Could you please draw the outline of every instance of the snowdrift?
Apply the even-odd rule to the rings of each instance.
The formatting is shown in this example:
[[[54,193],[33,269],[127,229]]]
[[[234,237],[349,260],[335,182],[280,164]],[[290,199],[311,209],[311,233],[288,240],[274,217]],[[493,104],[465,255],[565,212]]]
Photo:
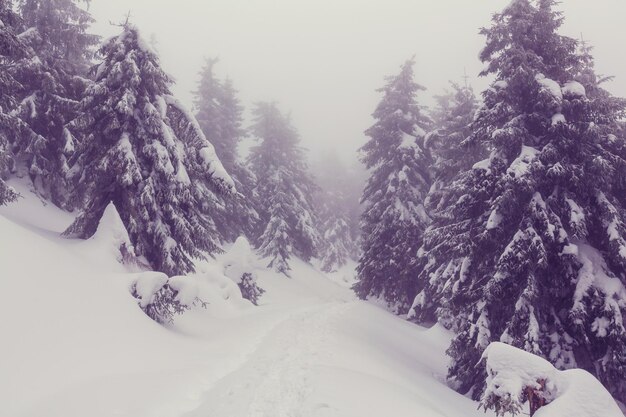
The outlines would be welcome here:
[[[535,417],[623,417],[622,413],[610,394],[596,378],[586,371],[579,369],[559,371],[544,359],[506,344],[497,342],[489,345],[482,356],[486,361],[488,377],[486,390],[481,401],[485,407],[490,403],[503,405],[503,415],[510,415],[507,410],[521,413],[527,400],[529,390],[541,398],[542,407],[537,410]]]
[[[129,268],[119,263],[119,246],[126,241],[112,207],[95,236],[86,242],[59,237],[75,217],[41,201],[20,183],[11,183],[24,196],[17,203],[0,208],[0,290],[5,296],[0,306],[2,343],[0,349],[0,416],[14,417],[229,417],[274,416],[359,417],[387,415],[391,409],[395,417],[463,417],[482,416],[477,404],[449,389],[443,382],[447,360],[443,352],[450,336],[440,328],[425,330],[355,298],[347,286],[352,275],[349,267],[329,278],[302,261],[292,260],[292,279],[268,270],[245,242],[239,242],[216,259],[198,263],[196,275],[169,278],[186,303],[197,297],[207,303],[206,308],[198,304],[163,327],[145,315],[138,304],[149,300],[154,288],[168,279],[161,274]],[[252,270],[265,292],[257,307],[242,298],[235,278],[241,270]],[[129,293],[132,285],[140,281],[142,298],[137,300]]]

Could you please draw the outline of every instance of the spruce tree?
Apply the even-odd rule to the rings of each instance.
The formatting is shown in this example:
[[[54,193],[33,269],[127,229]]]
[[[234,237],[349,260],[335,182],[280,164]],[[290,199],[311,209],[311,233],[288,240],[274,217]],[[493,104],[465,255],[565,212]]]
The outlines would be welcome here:
[[[324,154],[313,166],[319,188],[314,198],[323,240],[320,246],[321,269],[325,272],[334,272],[345,265],[351,259],[358,260],[358,249],[354,229],[358,230],[358,207],[361,188],[358,177],[339,159],[335,153]]]
[[[67,160],[75,150],[74,139],[65,128],[66,124],[76,116],[79,101],[88,82],[87,73],[93,54],[93,49],[99,38],[86,32],[93,21],[89,13],[78,5],[76,0],[19,0],[19,9],[23,18],[26,31],[22,37],[32,48],[37,59],[33,62],[28,71],[24,72],[21,80],[23,87],[20,107],[15,111],[19,117],[39,135],[35,140],[20,141],[17,145],[17,156],[26,169],[34,184],[37,191],[57,205],[65,206],[68,199],[66,177],[69,169]]]
[[[142,38],[134,26],[126,23],[121,34],[106,42],[99,51],[105,60],[95,68],[95,83],[89,87],[81,104],[81,115],[69,126],[85,139],[78,150],[72,177],[77,186],[77,198],[87,206],[65,234],[86,238],[93,235],[104,210],[111,201],[115,205],[126,228],[137,255],[145,257],[154,269],[170,275],[183,274],[194,270],[193,260],[219,251],[217,232],[205,202],[213,195],[215,188],[229,193],[235,187],[194,118],[171,94],[172,79],[160,68],[159,59]]]
[[[455,83],[451,83],[452,90],[441,96],[436,97],[437,105],[431,115],[434,123],[434,130],[427,135],[426,144],[433,158],[432,172],[433,184],[429,193],[426,206],[431,217],[441,215],[446,215],[446,209],[449,205],[453,197],[450,193],[452,183],[461,173],[466,171],[476,162],[484,158],[484,149],[479,146],[470,146],[471,124],[478,106],[478,102],[472,88],[468,86],[461,86]]]
[[[362,254],[357,268],[358,280],[354,288],[360,298],[376,298],[385,302],[391,310],[397,313],[406,313],[417,291],[415,258],[422,239],[422,234],[430,220],[424,208],[424,201],[431,184],[431,178],[429,173],[430,155],[424,147],[425,132],[431,122],[422,112],[416,100],[416,93],[424,88],[414,82],[413,68],[414,60],[410,60],[402,65],[400,73],[387,79],[387,84],[380,90],[384,95],[373,115],[377,122],[365,132],[370,139],[362,148],[362,161],[371,171],[361,202],[365,206],[362,218]]]
[[[435,128],[426,138],[426,145],[433,156],[433,163],[431,170],[433,181],[426,200],[426,209],[434,222],[424,233],[424,244],[418,252],[418,282],[428,283],[432,278],[448,272],[447,268],[430,261],[436,257],[440,246],[430,246],[430,239],[438,234],[437,225],[442,221],[451,220],[454,216],[452,210],[455,201],[467,191],[458,184],[475,163],[486,156],[485,148],[482,144],[471,141],[471,127],[478,105],[474,92],[469,86],[463,86],[453,83],[451,93],[436,97],[438,106],[432,112]],[[418,322],[430,322],[435,320],[435,309],[439,308],[438,319],[448,327],[453,326],[452,318],[446,315],[446,307],[438,304],[437,293],[432,293],[433,286],[423,285],[415,300],[409,314],[409,318]]]
[[[31,141],[42,140],[27,125],[14,115],[23,86],[16,77],[29,67],[32,57],[32,51],[19,35],[22,31],[23,23],[21,19],[13,10],[13,2],[8,0],[0,0],[0,206],[13,201],[17,198],[16,192],[4,182],[14,168],[14,162],[13,143],[18,140]]]
[[[46,64],[58,70],[63,82],[66,82],[70,90],[69,95],[73,97],[80,96],[85,86],[85,80],[81,80],[81,75],[85,74],[92,64],[93,48],[99,41],[99,36],[88,33],[89,27],[94,21],[89,12],[80,6],[80,4],[88,4],[91,0],[18,0],[21,14],[25,25],[29,30],[37,32],[37,38],[34,42],[33,48],[38,57]]]
[[[252,170],[258,179],[255,191],[258,197],[263,232],[257,240],[258,251],[262,256],[270,258],[269,267],[288,276],[290,271],[289,260],[293,255],[305,261],[316,255],[320,238],[316,225],[317,221],[312,202],[312,196],[316,187],[309,175],[303,149],[299,145],[299,138],[289,119],[281,114],[276,105],[272,103],[259,103],[254,110],[255,120],[251,130],[259,143],[250,150],[249,161]]]
[[[339,215],[331,216],[323,226],[324,233],[323,236],[323,248],[321,251],[321,270],[328,273],[335,272],[340,268],[346,265],[351,256],[354,251],[351,246],[353,242],[348,222],[344,216]]]
[[[472,140],[491,150],[489,158],[474,165],[472,170],[454,185],[462,192],[452,209],[453,217],[437,221],[425,243],[432,265],[428,291],[456,320],[457,334],[448,351],[452,358],[449,377],[460,391],[478,398],[484,387],[484,372],[478,363],[485,348],[492,341],[502,341],[546,358],[560,368],[582,367],[595,374],[617,398],[625,399],[626,339],[622,318],[626,312],[626,222],[623,198],[616,194],[626,175],[624,145],[616,134],[617,123],[624,115],[624,102],[614,98],[581,74],[586,60],[578,53],[576,40],[557,34],[564,18],[554,8],[554,0],[515,0],[501,12],[493,16],[493,26],[482,31],[488,40],[480,58],[487,64],[482,75],[493,75],[496,79],[483,96],[484,102],[472,127]]]
[[[235,183],[237,193],[224,197],[216,194],[213,204],[213,216],[218,231],[224,241],[231,242],[235,241],[240,235],[244,235],[251,239],[255,237],[259,217],[254,205],[254,176],[246,166],[240,161],[237,148],[245,132],[242,127],[243,109],[237,97],[237,93],[230,80],[222,81],[215,76],[214,69],[217,59],[209,59],[202,70],[199,84],[195,94],[194,104],[198,123],[209,141],[214,145],[217,155]]]
[[[595,218],[588,224],[589,240],[603,255],[603,259],[590,257],[582,260],[583,266],[579,274],[579,288],[593,293],[594,287],[586,288],[583,279],[590,276],[586,270],[592,260],[602,266],[592,273],[605,297],[609,297],[606,308],[599,307],[598,297],[590,297],[586,294],[582,297],[575,298],[575,304],[585,297],[586,306],[582,308],[576,304],[573,309],[575,321],[590,314],[586,330],[596,335],[586,347],[593,353],[583,360],[579,360],[582,367],[599,369],[598,374],[599,378],[615,397],[624,403],[626,399],[626,334],[621,320],[626,309],[626,227],[626,137],[623,123],[626,106],[626,100],[613,96],[600,85],[614,78],[598,75],[595,71],[592,48],[583,41],[578,45],[582,63],[575,73],[575,79],[580,83],[568,82],[563,87],[564,96],[583,98],[582,93],[594,105],[584,106],[580,111],[588,114],[590,119],[589,126],[592,130],[598,129],[596,139],[606,149],[590,163],[590,170],[595,172],[595,179],[610,180],[607,195],[603,195],[604,188],[595,194],[595,206],[589,207],[589,214]],[[607,282],[618,284],[615,294],[600,281],[607,277],[613,278]],[[579,104],[574,100],[571,107],[575,110]],[[622,287],[615,279],[621,279]],[[605,160],[611,161],[605,166]],[[609,269],[605,275],[603,269]],[[595,363],[589,364],[589,359]]]

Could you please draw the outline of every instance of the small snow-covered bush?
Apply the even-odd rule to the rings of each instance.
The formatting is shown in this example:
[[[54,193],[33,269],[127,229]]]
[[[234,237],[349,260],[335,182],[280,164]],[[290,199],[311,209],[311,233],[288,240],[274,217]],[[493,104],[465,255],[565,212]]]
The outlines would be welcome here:
[[[237,282],[242,294],[242,297],[252,302],[256,306],[261,295],[265,293],[265,290],[259,287],[256,282],[256,278],[253,273],[248,272],[244,272],[241,277],[240,282]]]
[[[579,369],[559,371],[544,359],[532,354],[500,342],[494,342],[488,346],[482,357],[487,372],[486,389],[481,399],[480,406],[486,410],[494,410],[497,416],[522,414],[528,405],[530,416],[545,417],[624,417],[610,394],[599,381],[586,371]]]
[[[223,260],[224,266],[224,274],[229,278],[236,283],[241,291],[242,297],[250,301],[255,305],[258,305],[258,299],[266,291],[258,286],[252,259],[252,249],[248,240],[244,237],[239,237],[235,242],[229,252],[225,255]]]
[[[187,277],[176,277],[168,278],[165,274],[157,272],[147,272],[139,275],[137,279],[131,284],[131,294],[136,298],[141,309],[151,318],[161,324],[173,322],[174,316],[183,313],[194,305],[200,305],[205,307],[206,303],[201,300],[198,296],[197,284]]]

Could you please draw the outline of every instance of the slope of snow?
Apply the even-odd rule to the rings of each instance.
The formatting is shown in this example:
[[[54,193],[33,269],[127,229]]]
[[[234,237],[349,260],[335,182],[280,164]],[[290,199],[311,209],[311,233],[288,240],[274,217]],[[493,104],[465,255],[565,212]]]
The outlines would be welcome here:
[[[63,232],[73,222],[75,215],[61,210],[52,204],[44,201],[31,192],[31,187],[20,180],[12,180],[6,182],[20,194],[19,202],[0,207],[0,214],[25,228],[36,231],[42,236],[51,237]]]
[[[156,417],[207,416],[248,417],[327,416],[340,417],[385,416],[393,410],[393,416],[483,416],[475,403],[444,386],[446,360],[444,353],[450,336],[438,327],[427,330],[407,322],[369,304],[356,300],[349,288],[352,264],[329,279],[304,262],[292,260],[292,279],[266,270],[259,258],[239,252],[235,255],[250,260],[262,288],[267,290],[257,307],[242,299],[235,282],[223,275],[228,254],[213,261],[198,263],[197,273],[187,279],[197,282],[199,290],[185,295],[188,299],[197,294],[208,303],[206,309],[197,305],[165,328],[152,321],[142,311],[128,290],[138,274],[119,265],[108,238],[98,243],[63,239],[59,235],[71,222],[74,216],[45,205],[18,183],[13,185],[25,196],[18,203],[0,209],[0,277],[0,290],[5,296],[0,306],[2,343],[0,349],[0,391],[3,397],[0,416],[35,417]],[[177,286],[184,278],[174,278]]]
[[[326,276],[330,279],[342,286],[350,288],[356,283],[356,279],[357,275],[356,270],[357,262],[353,260],[348,260],[346,265],[342,266],[335,272],[327,273]]]

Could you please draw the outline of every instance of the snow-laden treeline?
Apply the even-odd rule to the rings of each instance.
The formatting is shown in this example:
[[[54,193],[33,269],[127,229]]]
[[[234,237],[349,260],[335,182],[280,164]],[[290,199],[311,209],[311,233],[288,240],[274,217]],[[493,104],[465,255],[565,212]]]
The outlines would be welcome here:
[[[431,65],[413,57],[386,79],[359,157],[369,177],[363,182],[359,170],[328,157],[311,165],[292,119],[271,101],[254,104],[252,125],[245,127],[243,106],[232,81],[216,76],[217,59],[209,59],[201,70],[191,110],[173,94],[174,79],[162,68],[159,55],[130,20],[119,24],[119,34],[104,41],[88,32],[93,17],[79,0],[0,0],[0,205],[7,220],[1,243],[24,236],[68,262],[104,254],[126,278],[125,297],[154,321],[174,329],[199,311],[221,305],[263,306],[264,297],[296,297],[300,303],[320,294],[316,283],[285,291],[281,284],[266,288],[257,279],[265,274],[288,282],[317,268],[316,277],[351,285],[353,293],[417,324],[446,328],[448,357],[446,384],[491,409],[517,412],[529,404],[531,414],[558,415],[561,405],[588,385],[604,402],[606,391],[594,386],[595,377],[615,399],[626,401],[626,169],[626,100],[612,96],[602,85],[607,79],[596,74],[591,46],[558,33],[564,19],[555,0],[512,0],[481,32],[487,42],[479,55],[491,87],[477,95],[470,85],[453,83],[430,110],[420,104],[424,89],[415,78],[414,65]],[[312,340],[297,330],[298,323],[315,326],[321,338],[343,308],[318,306],[310,311],[323,318],[311,322],[301,310],[284,331],[266,332],[289,342],[289,331],[298,335],[284,365],[263,370],[298,391],[296,396],[266,381],[252,395],[249,412],[265,415],[284,393],[287,414],[298,415],[310,387],[291,374],[288,364],[309,366]],[[64,230],[39,227],[30,210],[33,194],[60,210]],[[510,356],[520,366],[505,368],[501,343],[526,351]],[[77,271],[68,266],[54,271],[74,278],[58,285],[76,284]],[[259,358],[278,365],[279,359],[271,353],[254,351]],[[246,137],[255,142],[242,158],[239,147]],[[79,248],[72,256],[62,255],[55,245]],[[617,410],[612,403],[606,408],[589,407],[596,415]],[[257,378],[256,370],[244,367],[235,374]],[[7,274],[25,277],[13,261]],[[324,300],[345,296],[324,292]],[[53,244],[42,243],[35,236],[47,236]],[[351,325],[366,326],[365,321],[350,319]],[[350,270],[357,258],[356,277]],[[35,285],[25,288],[40,295]]]
[[[478,107],[469,86],[455,88],[451,95],[442,97],[434,114],[435,126],[429,133],[423,131],[430,126],[416,116],[415,87],[408,63],[383,89],[384,97],[374,114],[378,121],[367,133],[371,140],[364,146],[364,161],[373,168],[363,199],[365,210],[362,227],[365,250],[358,267],[357,293],[365,298],[381,300],[394,311],[408,311],[408,318],[419,323],[439,322],[456,333],[447,353],[452,357],[448,378],[450,385],[478,400],[485,390],[485,369],[477,364],[490,342],[501,341],[548,359],[559,369],[583,368],[595,375],[617,399],[626,400],[626,330],[623,319],[626,308],[626,212],[624,188],[626,181],[626,145],[623,122],[626,101],[608,94],[595,70],[590,46],[558,33],[563,20],[554,1],[513,0],[503,11],[494,15],[491,26],[481,30],[487,41],[479,56],[486,66],[482,75],[494,77],[491,87],[482,93],[482,102]],[[414,149],[414,155],[402,157],[407,148]],[[410,233],[407,240],[397,238]]]
[[[4,178],[28,176],[41,197],[66,210],[80,213],[64,235],[88,239],[95,231],[107,205],[113,204],[129,234],[128,254],[149,267],[170,275],[192,272],[194,260],[220,253],[223,246],[243,235],[260,248],[277,269],[287,273],[292,254],[305,259],[330,250],[340,254],[350,235],[338,240],[330,229],[338,225],[320,222],[313,200],[315,186],[295,129],[275,105],[258,105],[256,126],[248,132],[243,126],[243,110],[232,82],[215,76],[216,59],[207,60],[194,95],[194,111],[187,110],[172,93],[173,80],[161,67],[159,56],[129,20],[119,25],[120,34],[102,42],[88,31],[93,20],[81,3],[73,0],[3,0],[0,4],[2,17],[3,91],[0,163],[2,204],[16,200],[16,194],[4,184]],[[260,141],[245,161],[239,156],[238,145],[249,132]],[[356,251],[334,258],[335,267],[342,267]]]

